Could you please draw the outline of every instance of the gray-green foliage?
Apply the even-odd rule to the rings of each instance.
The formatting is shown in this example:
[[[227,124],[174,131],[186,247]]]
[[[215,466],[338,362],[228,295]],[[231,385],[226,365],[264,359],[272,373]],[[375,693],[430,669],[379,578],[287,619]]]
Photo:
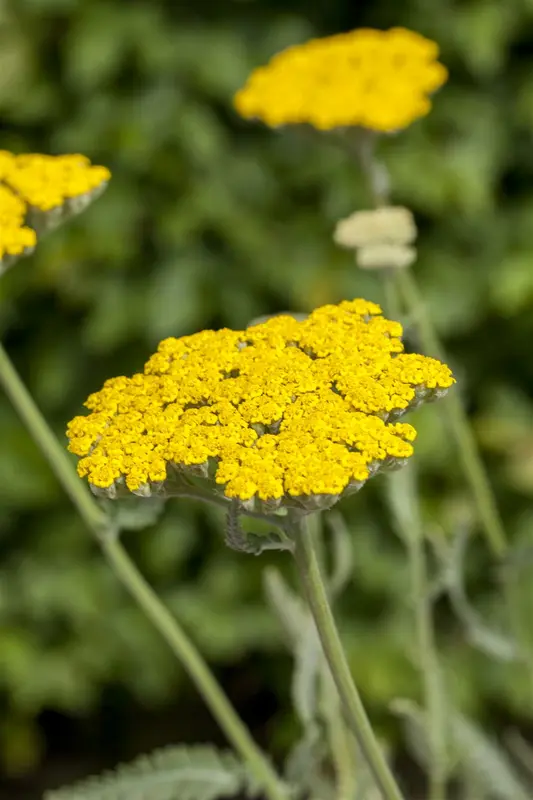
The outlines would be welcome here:
[[[476,421],[509,532],[523,548],[531,544],[531,517],[523,513],[533,497],[530,326],[533,286],[532,168],[533,86],[531,57],[526,51],[531,0],[479,0],[356,4],[343,0],[310,6],[297,2],[207,3],[199,16],[195,5],[154,0],[8,0],[0,5],[0,112],[3,123],[1,147],[51,152],[81,151],[114,170],[109,190],[86,213],[45,240],[32,257],[20,262],[0,282],[0,333],[29,387],[60,436],[88,394],[110,376],[138,371],[160,338],[214,325],[244,325],[250,318],[286,308],[307,311],[314,305],[356,295],[382,299],[374,277],[356,272],[350,254],[332,247],[334,221],[367,202],[357,169],[319,136],[302,139],[296,132],[274,132],[237,120],[230,108],[231,95],[254,66],[285,45],[350,24],[407,25],[440,41],[452,78],[435,99],[431,116],[383,142],[382,153],[392,173],[394,200],[412,207],[421,230],[418,277]],[[35,740],[21,734],[17,765],[9,742],[47,707],[89,715],[106,684],[121,683],[149,704],[167,699],[181,681],[169,654],[117,585],[6,400],[0,398],[0,691],[8,700],[0,727],[0,741],[14,769],[37,754],[23,743]],[[173,500],[155,527],[127,535],[141,566],[214,663],[234,662],[245,652],[276,651],[277,631],[261,600],[261,561],[223,550],[220,514]],[[392,697],[417,694],[416,676],[405,650],[405,616],[398,613],[408,590],[403,550],[383,523],[377,490],[372,485],[344,505],[355,547],[353,593],[339,601],[337,610],[359,686],[375,712],[385,714]],[[473,647],[449,614],[441,647],[443,663],[464,709],[530,715],[529,686],[520,665],[497,663]],[[416,412],[417,446],[425,513],[442,518],[466,493],[452,443],[434,407]],[[491,631],[503,629],[499,585],[476,542],[464,568],[469,600]],[[529,573],[525,564],[515,576],[517,603],[526,622],[533,610]]]
[[[253,789],[245,768],[231,753],[218,751],[210,746],[183,747],[167,748],[139,758],[130,764],[119,766],[116,770],[97,777],[90,778],[73,786],[45,793],[44,800],[147,800],[214,800],[225,797],[232,797],[240,793],[248,797],[258,794]]]
[[[527,800],[531,795],[533,785],[521,769],[519,763],[508,754],[500,742],[492,739],[477,725],[453,709],[449,708],[449,729],[453,755],[450,765],[450,774],[460,781],[462,787],[460,797],[465,800]],[[427,737],[427,722],[424,712],[416,704],[406,700],[398,700],[394,705],[396,712],[404,717],[408,737],[423,764],[427,762],[427,751],[425,745]]]
[[[349,797],[358,800],[373,800],[376,786],[353,737],[345,723],[339,698],[324,657],[318,635],[311,616],[303,601],[274,567],[265,571],[264,583],[267,600],[281,627],[286,645],[293,659],[291,686],[292,705],[299,724],[300,732],[286,759],[285,776],[295,796],[321,800]],[[336,542],[333,552],[331,571],[327,581],[329,595],[333,601],[347,585],[351,572],[345,567],[352,562],[352,549],[349,533],[340,514],[333,512],[328,523]],[[315,528],[316,541],[321,541],[323,531],[319,518],[311,517],[307,523]],[[327,570],[329,565],[323,564],[323,569]]]

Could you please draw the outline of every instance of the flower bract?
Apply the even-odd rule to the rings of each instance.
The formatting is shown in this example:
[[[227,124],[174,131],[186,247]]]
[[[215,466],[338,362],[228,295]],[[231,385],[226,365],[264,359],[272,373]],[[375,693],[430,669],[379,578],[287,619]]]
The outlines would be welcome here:
[[[92,488],[114,497],[119,489],[147,495],[153,492],[169,492],[175,474],[202,476],[209,487],[258,510],[285,505],[308,507],[310,503],[330,505],[344,493],[357,489],[380,468],[398,465],[413,454],[414,427],[396,420],[416,404],[442,395],[455,382],[447,366],[431,358],[403,352],[401,325],[382,316],[379,305],[358,299],[318,308],[302,321],[285,314],[240,331],[225,329],[163,340],[138,375],[110,379],[84,403],[91,413],[73,418],[68,427],[69,450],[79,456],[78,474],[87,477]]]
[[[447,69],[437,61],[438,47],[435,42],[405,28],[393,28],[389,30],[359,29],[328,37],[314,39],[288,48],[274,56],[269,63],[253,71],[246,84],[235,96],[234,105],[243,118],[259,119],[272,127],[293,124],[308,124],[322,130],[358,126],[380,132],[392,132],[406,127],[418,118],[427,114],[431,107],[429,96],[447,80]]]

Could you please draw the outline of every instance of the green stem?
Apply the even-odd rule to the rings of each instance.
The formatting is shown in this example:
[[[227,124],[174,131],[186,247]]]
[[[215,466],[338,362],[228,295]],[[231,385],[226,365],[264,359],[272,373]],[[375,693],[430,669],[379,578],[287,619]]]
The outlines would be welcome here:
[[[355,744],[351,731],[348,730],[344,721],[338,693],[327,665],[324,665],[321,674],[321,680],[323,715],[326,722],[326,726],[329,742],[329,748],[336,775],[336,800],[352,800],[356,794],[357,788],[357,778],[355,768]]]
[[[453,390],[442,400],[442,407],[446,414],[457,445],[460,457],[474,496],[478,511],[488,542],[496,556],[500,557],[504,555],[507,549],[506,535],[487,474],[481,458],[474,434],[458,392]],[[397,278],[399,288],[406,307],[415,319],[423,347],[427,354],[445,361],[443,349],[426,308],[415,278],[411,270],[399,270]]]
[[[204,660],[174,618],[139,572],[118,540],[113,537],[105,537],[102,543],[102,547],[109,561],[125,587],[167,642],[174,653],[186,669],[212,713],[229,740],[248,764],[270,800],[288,800],[274,771],[251,737],[247,729],[235,711]]]
[[[201,656],[177,621],[170,613],[144,578],[126,552],[96,501],[91,496],[76,475],[67,453],[54,436],[30,394],[10,361],[5,349],[0,343],[0,382],[26,426],[86,524],[95,536],[108,560],[122,583],[165,640],[184,667],[220,726],[235,749],[247,763],[270,800],[287,800],[286,795],[273,769],[254,741]]]
[[[409,557],[410,577],[417,646],[418,665],[424,693],[424,705],[427,719],[429,760],[429,800],[446,800],[446,723],[442,677],[437,650],[427,572],[427,562],[424,544],[424,536],[417,497],[416,478],[413,465],[409,464],[400,472],[391,475],[389,479],[391,507],[400,534],[407,547]]]
[[[409,558],[415,620],[418,644],[419,667],[424,689],[424,702],[428,723],[430,759],[429,772],[429,800],[445,800],[446,795],[445,742],[445,725],[440,666],[436,651],[431,607],[428,597],[429,591],[426,568],[426,559],[422,537],[416,531],[408,540]]]
[[[294,529],[295,547],[294,556],[310,609],[312,614],[321,640],[324,653],[340,696],[348,723],[358,742],[384,800],[403,800],[402,794],[388,766],[377,741],[358,692],[353,680],[328,600],[326,590],[321,576],[313,538],[305,528],[303,522],[294,520]]]
[[[427,716],[429,760],[429,800],[446,800],[446,725],[441,671],[437,653],[430,596],[429,591],[423,529],[420,517],[416,476],[413,464],[409,464],[399,472],[391,474],[389,478],[391,509],[400,534],[408,550],[414,618],[415,624],[420,676],[423,684],[425,712]],[[399,301],[395,274],[384,276],[388,312],[395,318],[399,318]]]
[[[472,490],[480,519],[490,547],[497,557],[504,555],[507,549],[507,539],[491,486],[471,427],[466,413],[457,391],[451,390],[442,403],[443,411],[447,414],[451,430],[455,439],[466,476]],[[397,286],[406,307],[415,319],[423,347],[427,354],[446,362],[443,349],[412,271],[408,268],[397,270]],[[355,150],[362,170],[367,180],[373,203],[378,207],[389,202],[389,195],[386,168],[375,156],[375,135],[371,132],[359,131],[355,143]]]
[[[184,485],[182,486],[173,486],[170,491],[167,497],[177,497],[197,500],[223,509],[227,512],[231,506],[231,500],[193,485]],[[284,533],[285,517],[280,514],[264,514],[260,512],[249,511],[241,507],[238,515],[261,520],[266,524],[271,525],[279,530],[281,536],[284,537]]]
[[[16,410],[44,455],[63,488],[77,509],[84,522],[93,532],[100,533],[106,525],[106,518],[104,513],[93,499],[76,474],[67,452],[61,446],[37,407],[32,397],[13,366],[4,348],[0,342],[0,382]]]

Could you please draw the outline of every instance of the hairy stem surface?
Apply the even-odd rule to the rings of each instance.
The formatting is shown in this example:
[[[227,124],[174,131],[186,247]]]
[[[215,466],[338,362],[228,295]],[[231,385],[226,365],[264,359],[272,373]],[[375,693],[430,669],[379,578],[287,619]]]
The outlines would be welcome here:
[[[302,521],[293,520],[295,547],[294,556],[303,588],[320,637],[324,653],[337,688],[348,724],[357,740],[384,800],[403,800],[402,794],[384,757],[376,738],[351,674],[329,603],[325,586],[321,575],[313,537]]]

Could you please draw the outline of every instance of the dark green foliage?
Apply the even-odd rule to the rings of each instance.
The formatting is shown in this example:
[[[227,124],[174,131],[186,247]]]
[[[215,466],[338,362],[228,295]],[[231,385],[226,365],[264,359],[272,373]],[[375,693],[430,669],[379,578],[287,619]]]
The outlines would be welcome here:
[[[440,41],[452,79],[435,99],[433,114],[402,134],[382,142],[382,153],[392,172],[394,199],[414,209],[421,231],[418,277],[478,428],[509,532],[520,547],[532,546],[533,448],[533,361],[531,357],[533,286],[533,58],[526,47],[533,37],[533,6],[530,0],[434,0],[315,3],[269,1],[176,3],[162,0],[14,0],[0,5],[0,112],[4,124],[0,146],[19,151],[80,151],[114,171],[108,191],[83,215],[45,239],[34,256],[19,263],[0,283],[0,335],[44,412],[60,435],[87,395],[109,377],[138,371],[160,338],[211,326],[243,326],[254,317],[287,309],[304,312],[318,304],[356,296],[383,299],[376,278],[356,271],[351,256],[331,245],[335,220],[368,202],[356,165],[318,135],[268,131],[235,118],[230,99],[251,68],[285,45],[356,24],[409,26]],[[7,402],[0,397],[0,688],[6,708],[0,727],[9,768],[22,767],[36,752],[27,728],[44,707],[89,714],[106,684],[122,683],[148,704],[167,701],[181,680],[170,654],[118,585]],[[215,664],[235,662],[246,652],[279,649],[280,672],[290,678],[277,627],[261,597],[261,571],[269,555],[256,559],[224,549],[222,515],[186,501],[172,501],[151,528],[127,533],[127,541],[144,571]],[[387,706],[395,696],[417,696],[417,681],[408,650],[407,574],[404,553],[384,515],[379,479],[343,506],[355,544],[354,576],[337,609],[358,684],[384,733],[396,730]],[[437,615],[443,664],[463,712],[482,713],[488,725],[499,710],[521,718],[532,714],[530,689],[523,665],[496,661],[474,648],[445,604]],[[455,533],[454,510],[467,496],[457,457],[435,406],[414,414],[425,517],[441,520],[448,535]],[[480,538],[472,545],[465,571],[469,601],[491,630],[506,624],[496,576]],[[523,565],[515,582],[517,608],[525,621],[532,614],[531,572]]]

